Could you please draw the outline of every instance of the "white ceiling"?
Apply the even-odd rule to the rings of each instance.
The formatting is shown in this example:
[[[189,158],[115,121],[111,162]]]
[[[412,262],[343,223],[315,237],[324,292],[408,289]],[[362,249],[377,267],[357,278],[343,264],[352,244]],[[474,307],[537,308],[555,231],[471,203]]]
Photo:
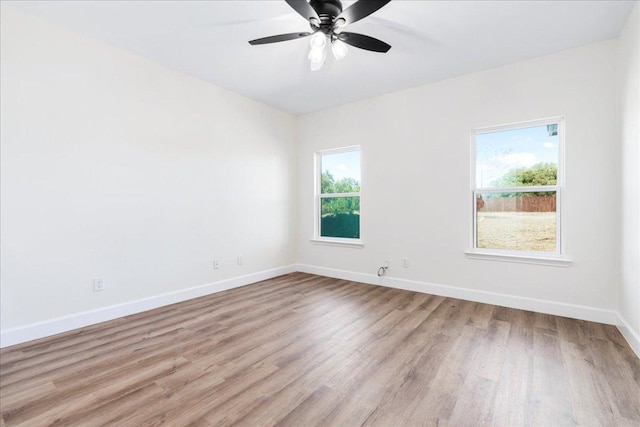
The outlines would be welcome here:
[[[268,45],[250,46],[248,40],[277,34],[308,30],[308,24],[283,1],[252,0],[248,1],[71,1],[3,2],[23,11],[46,19],[201,79],[294,114],[301,114],[473,72],[491,68],[566,49],[616,37],[633,8],[634,1],[393,1],[369,17],[345,28],[381,39],[393,46],[387,54],[381,54],[350,48],[348,56],[338,63],[330,55],[323,69],[316,72],[310,71],[307,58],[308,38]],[[344,8],[354,2],[343,1]]]

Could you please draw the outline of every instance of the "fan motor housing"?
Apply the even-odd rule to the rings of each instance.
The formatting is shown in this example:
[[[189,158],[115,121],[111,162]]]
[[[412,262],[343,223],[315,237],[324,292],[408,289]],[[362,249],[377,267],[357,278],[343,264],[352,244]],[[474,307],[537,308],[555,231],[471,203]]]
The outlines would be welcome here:
[[[321,24],[327,24],[333,21],[342,11],[342,5],[340,0],[311,0],[309,4],[317,13],[321,20]]]

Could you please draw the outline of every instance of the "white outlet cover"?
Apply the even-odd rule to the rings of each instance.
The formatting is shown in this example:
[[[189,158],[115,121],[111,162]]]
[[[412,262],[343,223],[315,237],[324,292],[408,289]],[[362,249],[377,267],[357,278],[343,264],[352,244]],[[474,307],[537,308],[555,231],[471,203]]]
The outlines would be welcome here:
[[[94,291],[103,291],[104,289],[104,283],[103,279],[99,278],[93,279]]]

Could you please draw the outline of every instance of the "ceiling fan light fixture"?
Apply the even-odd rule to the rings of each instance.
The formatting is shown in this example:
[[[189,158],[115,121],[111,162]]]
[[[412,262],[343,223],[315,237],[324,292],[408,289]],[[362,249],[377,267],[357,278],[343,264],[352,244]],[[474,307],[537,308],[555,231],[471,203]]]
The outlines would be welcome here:
[[[317,71],[321,69],[323,65],[323,62],[310,62],[310,67],[311,71]]]
[[[357,0],[344,9],[341,0],[283,0],[308,22],[311,28],[311,32],[297,32],[265,37],[248,41],[252,45],[258,45],[274,43],[309,37],[310,51],[308,56],[312,70],[319,70],[325,62],[328,49],[327,45],[331,44],[332,53],[337,61],[344,58],[348,51],[347,45],[368,51],[385,53],[392,47],[381,40],[362,34],[342,31],[342,27],[357,22],[377,11],[392,0]]]
[[[326,59],[326,50],[324,46],[319,48],[312,48],[309,53],[308,58],[310,61],[310,66],[312,71],[316,71],[320,69],[323,65]]]
[[[331,45],[333,55],[336,60],[340,60],[346,56],[348,52],[348,48],[346,44],[341,41],[337,39],[333,41],[332,46]]]
[[[322,49],[325,47],[326,43],[326,37],[324,33],[320,31],[317,32],[311,36],[309,44],[312,50],[315,49]]]
[[[321,62],[323,58],[326,54],[324,48],[314,48],[309,51],[308,59],[312,62]]]

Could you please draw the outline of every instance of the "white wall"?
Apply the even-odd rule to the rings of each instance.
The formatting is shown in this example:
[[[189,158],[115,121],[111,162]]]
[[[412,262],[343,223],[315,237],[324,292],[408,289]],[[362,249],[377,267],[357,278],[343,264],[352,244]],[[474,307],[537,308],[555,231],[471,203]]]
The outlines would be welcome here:
[[[635,332],[636,337],[640,337],[640,150],[640,22],[640,2],[636,4],[620,36],[619,58],[620,127],[621,131],[622,153],[622,281],[619,305],[621,315]]]
[[[374,275],[385,259],[391,262],[387,277],[414,281],[412,289],[433,290],[425,284],[437,284],[474,291],[488,292],[606,310],[617,310],[620,273],[619,217],[620,149],[617,139],[616,40],[586,46],[483,72],[473,74],[303,116],[298,121],[299,226],[297,262],[306,265],[339,270]],[[464,251],[470,247],[471,214],[470,177],[470,132],[473,128],[552,117],[566,116],[566,251],[573,264],[567,268],[466,259]],[[365,245],[363,249],[323,246],[310,242],[313,232],[313,152],[319,150],[357,144],[362,147],[362,210],[361,235]],[[410,258],[410,269],[401,268],[401,256]]]
[[[1,25],[1,326],[3,331],[53,319],[293,264],[295,260],[294,226],[295,220],[295,117],[3,6]],[[106,291],[92,292],[92,278],[103,277]],[[221,269],[213,271],[212,259],[220,258]],[[243,266],[235,265],[235,255],[244,255]]]

